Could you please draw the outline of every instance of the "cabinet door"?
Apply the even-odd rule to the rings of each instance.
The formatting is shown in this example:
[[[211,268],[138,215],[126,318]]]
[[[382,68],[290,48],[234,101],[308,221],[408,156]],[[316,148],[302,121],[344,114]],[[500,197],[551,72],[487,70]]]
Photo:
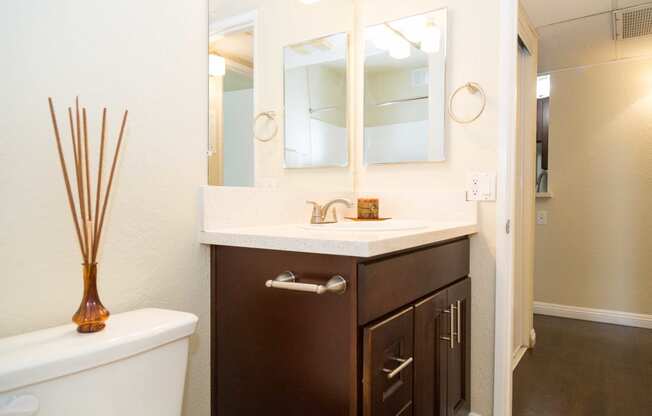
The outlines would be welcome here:
[[[379,323],[364,328],[363,365],[363,416],[412,416],[413,370],[413,308],[409,308]]]
[[[450,347],[450,341],[443,338],[449,337],[450,325],[450,306],[447,301],[447,291],[442,291],[415,305],[414,352],[414,412],[416,416],[447,416],[447,369],[448,351]]]
[[[471,323],[471,282],[468,278],[451,286],[447,291],[448,302],[453,309],[454,315],[454,328],[453,332],[454,338],[452,348],[448,349],[448,412],[448,416],[468,415],[470,408],[470,345]]]

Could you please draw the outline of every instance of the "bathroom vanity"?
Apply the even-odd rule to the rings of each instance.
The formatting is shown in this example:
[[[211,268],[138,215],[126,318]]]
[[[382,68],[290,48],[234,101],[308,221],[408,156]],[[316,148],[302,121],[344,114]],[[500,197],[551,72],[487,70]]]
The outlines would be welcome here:
[[[295,228],[229,229],[202,235],[203,242],[211,245],[212,412],[213,416],[286,415],[306,416],[465,415],[469,413],[470,376],[471,282],[469,275],[469,235],[475,232],[475,225],[451,225],[410,232],[354,233],[314,232],[310,239],[299,237],[312,232]]]

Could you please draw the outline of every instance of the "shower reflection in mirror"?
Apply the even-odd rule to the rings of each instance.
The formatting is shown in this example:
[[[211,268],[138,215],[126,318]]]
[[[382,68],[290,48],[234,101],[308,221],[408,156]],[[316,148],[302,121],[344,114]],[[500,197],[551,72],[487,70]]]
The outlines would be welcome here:
[[[348,35],[342,33],[284,47],[285,90],[284,94],[285,102],[285,168],[300,168],[336,166],[344,167],[348,165],[347,114],[346,108],[347,90],[347,69]]]
[[[439,161],[445,160],[444,145],[446,25],[448,13],[443,9],[437,11],[370,26],[365,29],[365,56],[364,159],[366,164]]]

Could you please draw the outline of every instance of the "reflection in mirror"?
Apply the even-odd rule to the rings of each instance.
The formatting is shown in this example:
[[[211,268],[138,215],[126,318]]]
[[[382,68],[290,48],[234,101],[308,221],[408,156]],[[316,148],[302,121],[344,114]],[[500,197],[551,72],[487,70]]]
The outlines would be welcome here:
[[[436,161],[445,161],[444,146],[445,83],[446,12],[441,10],[368,27],[365,32],[365,119],[364,156],[366,164]]]
[[[285,89],[285,168],[300,168],[338,166],[348,166],[348,151],[346,107],[347,91],[347,63],[348,37],[345,33],[334,35],[289,46],[284,49]]]
[[[209,185],[237,186],[254,186],[254,142],[252,129],[254,106],[253,55],[254,35],[253,27],[239,27],[238,30],[212,35],[209,44],[209,116],[208,181]]]

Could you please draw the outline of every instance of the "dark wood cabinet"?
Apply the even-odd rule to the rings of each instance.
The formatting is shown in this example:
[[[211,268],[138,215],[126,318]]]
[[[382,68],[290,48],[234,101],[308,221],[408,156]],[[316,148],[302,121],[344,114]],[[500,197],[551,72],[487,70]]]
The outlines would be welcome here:
[[[450,342],[445,339],[450,331],[450,321],[448,312],[450,306],[447,302],[447,292],[444,290],[422,301],[415,305],[415,379],[414,388],[415,410],[416,415],[431,416],[437,415],[445,416],[447,412],[447,369],[448,351]]]
[[[453,338],[448,350],[447,391],[447,416],[467,415],[470,409],[470,344],[469,340],[471,327],[470,290],[470,279],[466,279],[446,289],[453,329],[450,334]]]
[[[211,322],[212,416],[282,415],[310,416],[455,416],[469,414],[470,353],[470,307],[469,242],[467,237],[401,252],[370,258],[363,258],[221,246],[211,248]],[[321,290],[321,294],[289,290],[287,285],[267,283],[285,271],[292,271],[296,283],[325,285],[336,274],[346,281],[346,290],[339,294]]]
[[[413,308],[409,308],[376,324],[364,328],[363,343],[363,372],[362,376],[363,392],[363,416],[403,416],[412,415],[413,381],[413,316]]]

